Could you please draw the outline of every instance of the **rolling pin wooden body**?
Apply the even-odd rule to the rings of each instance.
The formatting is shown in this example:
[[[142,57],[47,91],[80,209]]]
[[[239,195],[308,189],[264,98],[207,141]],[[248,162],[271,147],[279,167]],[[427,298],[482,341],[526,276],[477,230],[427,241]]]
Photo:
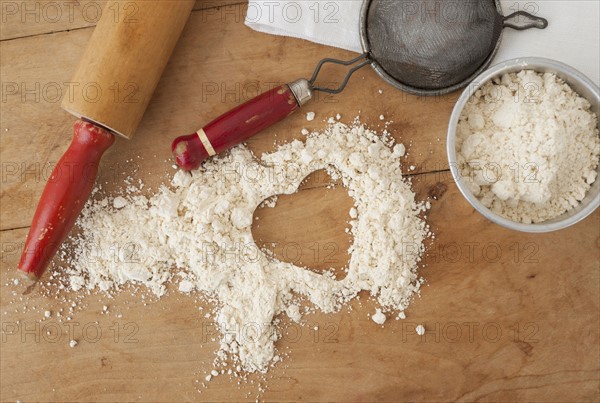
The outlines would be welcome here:
[[[62,108],[78,117],[96,123],[114,133],[130,138],[134,135],[159,80],[194,5],[195,0],[145,0],[137,1],[107,1],[100,21],[94,31],[84,55],[72,80],[75,90],[63,99]]]
[[[62,107],[82,120],[75,123],[73,141],[57,165],[42,194],[25,245],[18,268],[36,281],[42,274],[71,229],[92,189],[101,155],[114,143],[113,133],[130,139],[136,130],[164,69],[194,5],[194,0],[124,0],[106,2],[103,12],[73,79],[70,86],[75,90],[69,92],[63,100]]]

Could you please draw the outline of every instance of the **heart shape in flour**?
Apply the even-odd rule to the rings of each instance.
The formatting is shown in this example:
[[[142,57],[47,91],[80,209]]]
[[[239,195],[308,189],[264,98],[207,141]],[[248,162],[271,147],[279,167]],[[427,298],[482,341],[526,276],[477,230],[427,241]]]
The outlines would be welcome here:
[[[337,281],[345,278],[349,257],[348,250],[352,242],[349,223],[349,211],[355,205],[340,181],[334,182],[325,170],[314,172],[304,179],[296,194],[278,196],[275,205],[274,200],[266,200],[254,213],[254,222],[252,228],[253,237],[260,248],[275,259],[297,265],[319,274],[331,271]]]
[[[133,197],[131,203],[116,211],[109,211],[104,208],[88,209],[83,216],[84,239],[76,246],[80,252],[91,243],[107,250],[115,240],[136,240],[140,245],[140,254],[156,263],[149,266],[141,262],[115,262],[111,256],[102,256],[94,261],[76,260],[70,273],[73,282],[87,281],[85,287],[92,288],[108,281],[116,285],[134,281],[149,286],[158,296],[164,293],[164,285],[172,276],[172,267],[179,268],[194,288],[218,301],[218,312],[214,318],[222,333],[220,350],[217,357],[223,360],[230,358],[248,371],[264,371],[276,359],[275,348],[278,332],[274,322],[275,316],[285,312],[292,320],[300,321],[302,316],[298,296],[310,302],[313,308],[327,313],[336,311],[361,291],[368,290],[383,308],[403,310],[420,286],[417,269],[428,228],[419,215],[425,208],[416,201],[409,183],[402,178],[400,162],[404,147],[357,125],[351,127],[336,122],[323,132],[309,135],[305,142],[294,141],[271,153],[263,154],[258,163],[247,147],[237,147],[225,156],[212,159],[192,174],[178,172],[172,181],[173,191],[165,187],[149,199],[142,196]],[[314,273],[293,264],[270,259],[256,245],[252,233],[253,212],[263,201],[277,195],[294,193],[305,176],[324,168],[334,179],[340,179],[356,206],[350,210],[352,243],[347,276],[338,281],[331,275]]]

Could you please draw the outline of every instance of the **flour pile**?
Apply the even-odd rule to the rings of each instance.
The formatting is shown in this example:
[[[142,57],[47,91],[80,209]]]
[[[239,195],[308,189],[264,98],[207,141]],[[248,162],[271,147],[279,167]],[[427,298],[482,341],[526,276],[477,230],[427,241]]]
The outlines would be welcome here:
[[[274,344],[279,337],[275,316],[284,313],[295,321],[301,321],[303,311],[298,303],[307,299],[313,308],[328,313],[337,311],[361,291],[368,290],[384,310],[404,310],[420,287],[417,269],[429,228],[418,215],[426,210],[425,205],[417,202],[409,183],[402,177],[400,159],[404,154],[404,147],[386,136],[380,136],[355,122],[351,127],[338,122],[330,124],[324,132],[308,135],[305,142],[294,141],[262,156],[259,162],[244,145],[236,148],[227,155],[210,160],[199,170],[191,173],[177,172],[172,181],[172,190],[164,186],[153,197],[136,196],[87,204],[79,223],[84,232],[75,242],[75,253],[68,270],[70,287],[75,290],[82,288],[112,290],[128,283],[143,284],[159,297],[166,292],[165,284],[174,278],[174,273],[184,271],[187,278],[178,285],[182,292],[198,291],[217,300],[219,307],[215,319],[222,333],[219,357],[233,361],[247,372],[264,371],[278,359]],[[347,276],[338,282],[332,272],[320,274],[266,256],[254,242],[251,230],[254,210],[264,202],[274,204],[276,195],[294,193],[307,174],[325,168],[333,178],[340,179],[356,205],[349,213],[353,239]]]
[[[457,129],[457,161],[467,184],[472,192],[487,208],[511,220],[526,223],[539,223],[556,217],[578,205],[596,179],[600,153],[600,142],[597,116],[592,112],[590,103],[552,73],[539,73],[529,70],[507,74],[492,82],[488,83],[475,93],[463,111]]]

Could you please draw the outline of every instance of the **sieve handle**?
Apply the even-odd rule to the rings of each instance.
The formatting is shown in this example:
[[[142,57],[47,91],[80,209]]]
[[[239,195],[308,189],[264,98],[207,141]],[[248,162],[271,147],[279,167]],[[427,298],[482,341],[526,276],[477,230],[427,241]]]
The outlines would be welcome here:
[[[172,151],[178,165],[185,170],[189,171],[199,167],[201,163],[210,157],[225,151],[245,141],[259,132],[287,117],[312,98],[312,88],[307,80],[302,79],[290,84],[280,86],[262,94],[255,98],[220,116],[195,133],[175,139],[172,144]]]
[[[548,25],[548,21],[544,18],[535,16],[527,12],[523,11],[518,11],[503,18],[503,27],[511,28],[517,30],[524,30],[532,28],[545,29]]]

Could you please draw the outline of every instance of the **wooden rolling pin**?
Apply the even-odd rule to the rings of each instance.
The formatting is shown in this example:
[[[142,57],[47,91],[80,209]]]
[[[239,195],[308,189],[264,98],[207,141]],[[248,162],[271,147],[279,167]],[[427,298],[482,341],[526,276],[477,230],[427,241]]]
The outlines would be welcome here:
[[[73,79],[76,90],[66,95],[62,103],[62,108],[81,119],[74,124],[74,136],[71,144],[56,166],[43,192],[33,219],[18,268],[34,281],[41,276],[73,226],[92,190],[102,154],[114,143],[114,134],[130,139],[136,130],[164,69],[194,5],[195,0],[118,0],[106,2],[103,12]]]

